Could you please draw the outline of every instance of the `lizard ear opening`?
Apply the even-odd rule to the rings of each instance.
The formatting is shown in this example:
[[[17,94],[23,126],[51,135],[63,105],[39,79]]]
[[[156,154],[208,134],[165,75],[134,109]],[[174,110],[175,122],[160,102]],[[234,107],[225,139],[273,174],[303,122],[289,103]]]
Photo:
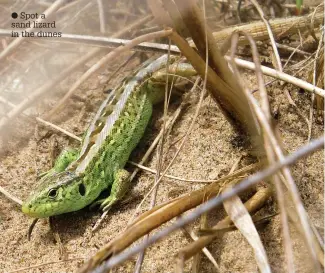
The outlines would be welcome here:
[[[83,183],[79,184],[79,192],[81,196],[84,196],[85,195],[86,189]]]

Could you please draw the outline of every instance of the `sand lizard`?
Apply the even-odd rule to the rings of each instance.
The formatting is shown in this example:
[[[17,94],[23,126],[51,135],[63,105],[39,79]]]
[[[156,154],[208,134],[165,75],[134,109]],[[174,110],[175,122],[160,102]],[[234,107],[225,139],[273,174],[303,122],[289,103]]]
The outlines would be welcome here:
[[[57,159],[54,167],[43,176],[38,187],[22,205],[22,211],[29,216],[40,218],[76,211],[94,202],[101,192],[111,186],[111,192],[109,197],[99,201],[101,207],[107,210],[117,201],[122,198],[129,187],[129,174],[124,168],[130,154],[140,140],[143,135],[152,113],[153,104],[163,99],[165,86],[153,80],[152,73],[157,72],[165,67],[167,60],[167,55],[163,55],[142,69],[131,79],[119,85],[107,98],[100,107],[84,136],[80,150],[64,150]],[[186,72],[187,67],[180,64],[177,70]],[[171,63],[177,58],[173,57],[168,61]]]

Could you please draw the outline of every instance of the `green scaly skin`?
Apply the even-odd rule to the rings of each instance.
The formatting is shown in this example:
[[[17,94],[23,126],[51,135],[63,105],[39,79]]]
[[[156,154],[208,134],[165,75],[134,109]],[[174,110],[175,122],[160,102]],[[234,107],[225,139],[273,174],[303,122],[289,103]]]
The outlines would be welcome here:
[[[152,73],[162,68],[166,63],[166,56],[155,60],[155,71],[151,71],[146,67],[141,70],[144,73],[139,78],[135,87],[128,96],[123,108],[109,133],[105,138],[97,153],[93,157],[87,164],[84,170],[78,173],[76,170],[78,165],[82,159],[78,159],[80,151],[65,151],[59,156],[53,169],[47,172],[40,180],[40,184],[27,200],[22,204],[22,211],[31,217],[42,218],[79,210],[92,203],[97,199],[101,192],[111,186],[111,192],[109,197],[101,202],[101,207],[106,210],[110,208],[114,203],[122,198],[129,187],[129,175],[127,171],[123,169],[132,151],[136,146],[143,135],[152,113],[153,103],[160,101],[164,96],[164,86],[161,84],[155,84],[150,78]],[[179,67],[180,74],[188,76],[188,67],[181,65]],[[121,85],[120,90],[122,95],[127,85]],[[103,125],[99,123],[102,127],[99,126],[96,130],[102,129]],[[196,72],[190,72],[191,76]]]

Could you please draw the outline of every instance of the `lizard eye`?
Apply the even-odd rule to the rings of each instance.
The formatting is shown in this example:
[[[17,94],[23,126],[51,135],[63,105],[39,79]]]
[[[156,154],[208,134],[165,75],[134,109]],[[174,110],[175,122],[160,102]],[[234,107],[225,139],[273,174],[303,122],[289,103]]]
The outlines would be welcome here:
[[[57,195],[57,189],[50,189],[48,193],[48,197],[52,199],[54,199]]]

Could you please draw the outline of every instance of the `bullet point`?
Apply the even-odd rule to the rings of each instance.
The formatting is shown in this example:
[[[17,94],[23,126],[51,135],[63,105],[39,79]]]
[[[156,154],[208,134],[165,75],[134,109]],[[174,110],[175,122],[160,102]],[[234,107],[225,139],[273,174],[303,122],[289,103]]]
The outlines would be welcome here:
[[[11,15],[12,18],[15,19],[19,16],[18,15],[16,12],[13,12]]]

